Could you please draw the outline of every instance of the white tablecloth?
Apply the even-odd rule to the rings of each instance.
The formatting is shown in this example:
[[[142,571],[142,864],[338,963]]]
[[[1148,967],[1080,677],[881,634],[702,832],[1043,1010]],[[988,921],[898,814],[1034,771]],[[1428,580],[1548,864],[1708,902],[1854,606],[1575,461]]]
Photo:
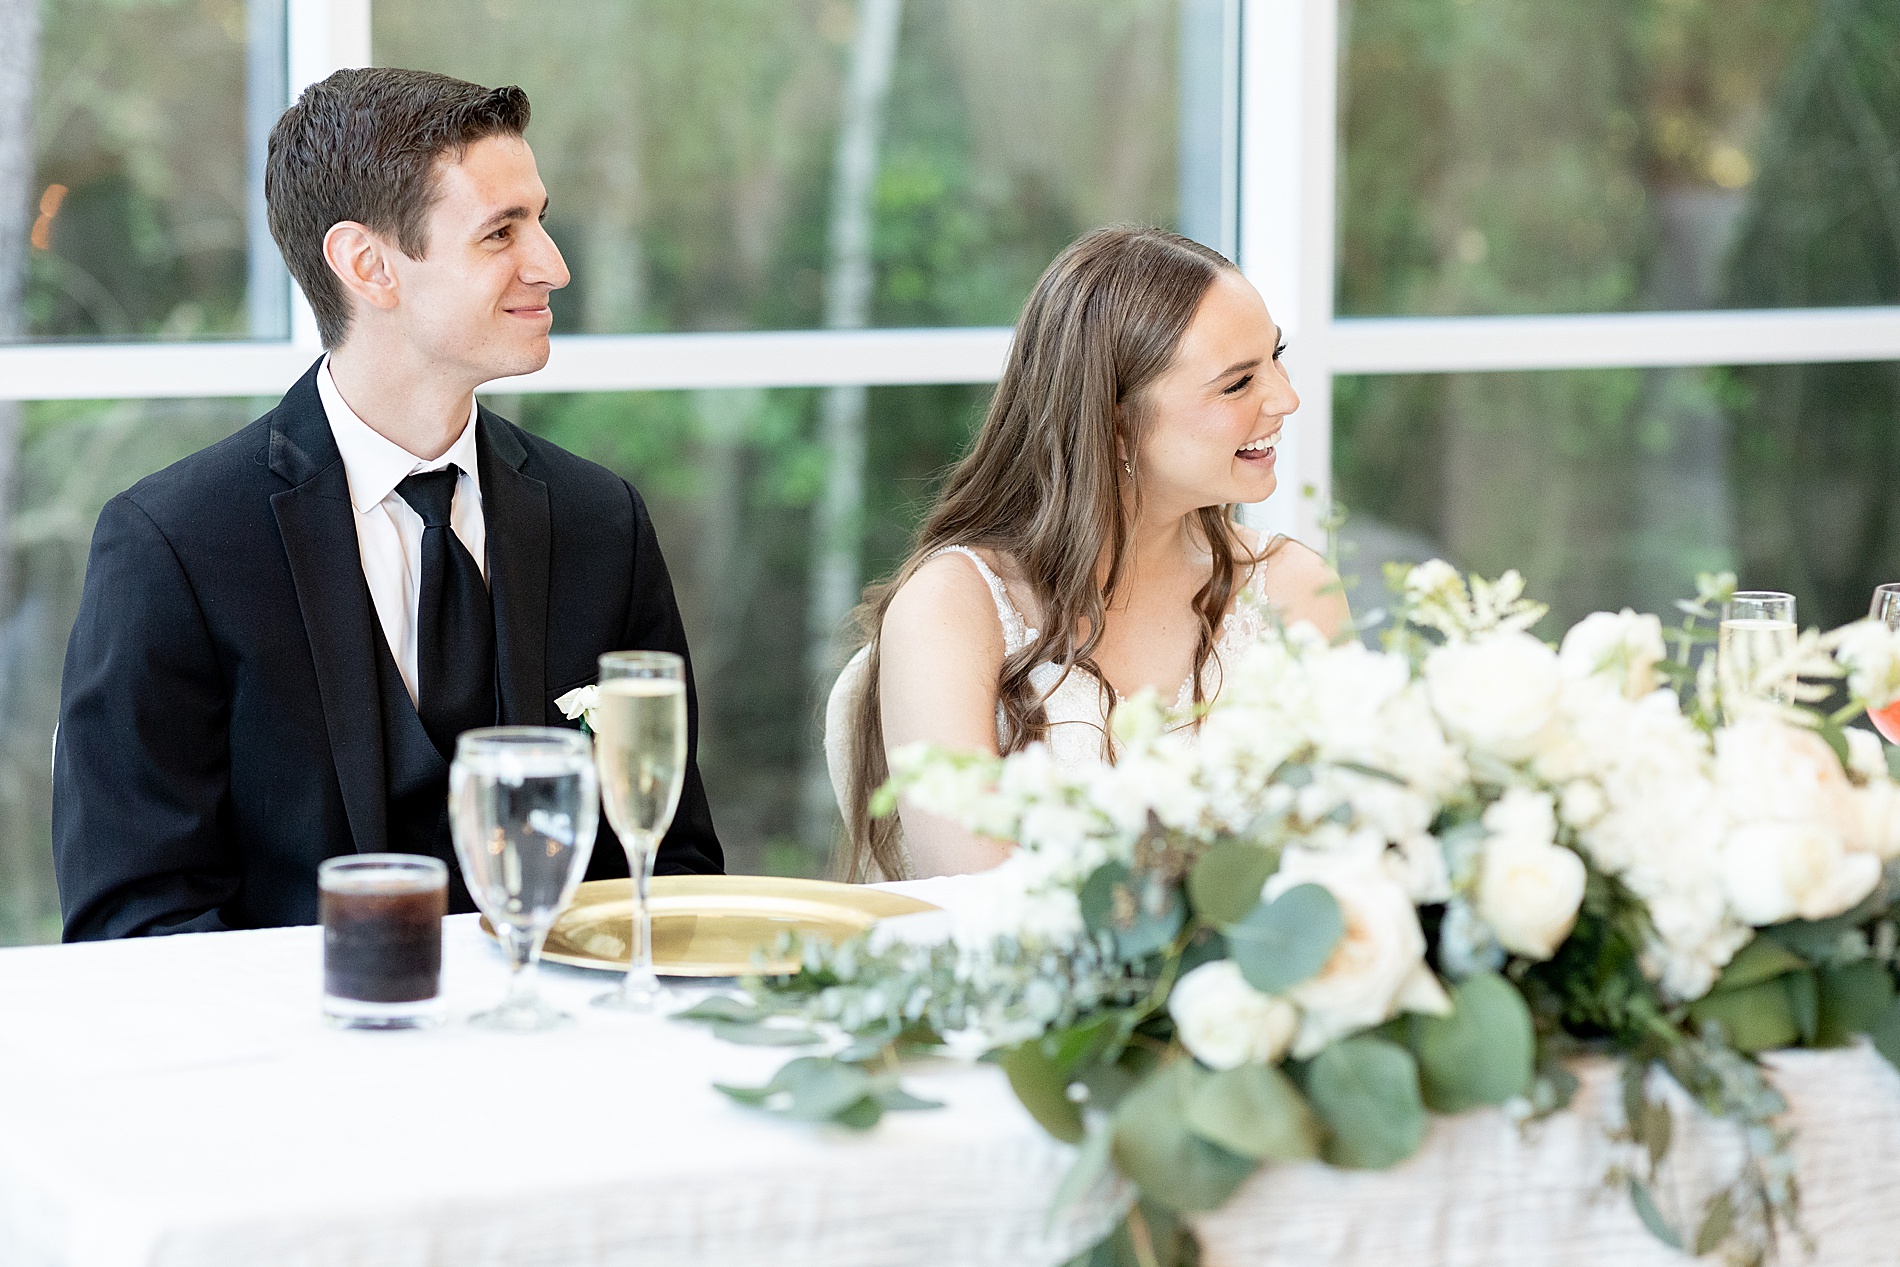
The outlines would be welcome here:
[[[458,1024],[420,1033],[338,1033],[319,1022],[320,932],[304,928],[0,951],[0,1265],[16,1267],[600,1267],[640,1264],[895,1266],[1057,1264],[1101,1229],[1102,1210],[1049,1227],[1047,1206],[1071,1156],[1029,1120],[995,1068],[937,1064],[911,1072],[907,1082],[948,1109],[891,1115],[866,1136],[770,1119],[725,1100],[712,1081],[762,1082],[789,1053],[719,1043],[697,1026],[592,1013],[584,1004],[608,979],[574,969],[547,970],[546,993],[581,1018],[576,1028],[541,1036],[490,1035]],[[1314,1165],[1270,1170],[1204,1224],[1209,1265],[1364,1263],[1450,1266],[1682,1262],[1647,1238],[1620,1194],[1603,1191],[1602,1070],[1589,1070],[1581,1110],[1522,1136],[1495,1112],[1439,1122],[1421,1155],[1388,1174],[1344,1174]],[[1869,1050],[1785,1057],[1779,1082],[1796,1103],[1802,1177],[1824,1264],[1900,1262],[1900,1081]],[[501,959],[467,917],[450,920],[445,939],[445,995],[461,1016],[493,1002],[504,986]],[[956,884],[904,887],[951,904]]]

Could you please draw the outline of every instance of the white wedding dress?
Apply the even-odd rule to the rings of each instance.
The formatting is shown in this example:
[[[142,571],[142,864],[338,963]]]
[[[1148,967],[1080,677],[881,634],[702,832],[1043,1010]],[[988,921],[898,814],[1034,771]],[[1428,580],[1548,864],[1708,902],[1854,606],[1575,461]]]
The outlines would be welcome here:
[[[1106,761],[1110,758],[1106,690],[1094,676],[1079,670],[1067,673],[1057,664],[1043,662],[1030,671],[1030,684],[1043,695],[1048,724],[1047,746],[1058,765],[1073,766]],[[1223,664],[1254,644],[1268,626],[1265,597],[1259,588],[1263,569],[1255,564],[1237,591],[1202,675],[1202,698],[1212,700],[1219,692]],[[860,649],[841,670],[827,701],[823,747],[835,796],[843,812],[850,755],[850,728],[863,694],[867,649]],[[936,551],[931,557],[954,552],[967,558],[982,576],[992,595],[1004,637],[1006,655],[1013,655],[1041,635],[1027,623],[1012,601],[1003,581],[974,550],[956,544]],[[1183,680],[1172,705],[1183,711],[1192,700],[1192,679]],[[914,879],[914,869],[899,839],[904,874],[872,877],[885,880]],[[1004,740],[1004,719],[1000,703],[997,712],[998,744]]]

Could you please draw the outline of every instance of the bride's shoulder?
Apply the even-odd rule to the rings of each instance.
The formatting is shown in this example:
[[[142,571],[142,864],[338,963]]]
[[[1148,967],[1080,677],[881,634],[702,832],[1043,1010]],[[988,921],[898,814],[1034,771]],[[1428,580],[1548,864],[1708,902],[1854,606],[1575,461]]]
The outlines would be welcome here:
[[[1256,560],[1249,585],[1271,602],[1288,624],[1310,621],[1328,637],[1336,636],[1351,616],[1339,577],[1323,556],[1299,541],[1283,535],[1269,535],[1241,525],[1242,541],[1252,549]]]
[[[991,565],[970,552],[954,549],[939,552],[923,561],[892,597],[884,615],[881,640],[888,653],[896,642],[937,648],[949,644],[976,649],[1000,662],[1003,655],[1003,638],[990,583],[983,570]]]

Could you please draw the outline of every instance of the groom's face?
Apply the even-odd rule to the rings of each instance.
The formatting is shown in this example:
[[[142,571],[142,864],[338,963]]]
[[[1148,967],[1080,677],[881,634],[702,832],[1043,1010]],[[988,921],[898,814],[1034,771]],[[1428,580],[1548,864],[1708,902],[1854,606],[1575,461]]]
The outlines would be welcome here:
[[[539,370],[549,360],[550,293],[567,285],[570,275],[559,250],[542,225],[549,201],[525,139],[504,134],[470,143],[458,162],[439,161],[435,175],[439,196],[428,217],[426,255],[419,260],[394,252],[400,298],[396,316],[414,349],[433,362],[459,369],[478,382]]]

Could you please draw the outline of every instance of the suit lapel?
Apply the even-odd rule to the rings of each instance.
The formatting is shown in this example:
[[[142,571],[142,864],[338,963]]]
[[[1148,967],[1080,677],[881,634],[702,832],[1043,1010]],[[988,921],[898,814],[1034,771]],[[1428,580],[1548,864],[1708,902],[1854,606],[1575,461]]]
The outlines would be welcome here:
[[[521,472],[528,452],[510,425],[484,408],[479,415],[477,438],[489,583],[495,612],[501,721],[513,725],[543,725],[546,721],[546,658],[551,552],[551,518],[547,484]]]
[[[284,398],[273,417],[268,461],[272,470],[292,486],[270,498],[288,559],[316,671],[320,699],[347,818],[358,852],[381,852],[387,844],[386,781],[379,690],[374,658],[381,635],[363,573],[346,473],[318,395],[314,367]]]

